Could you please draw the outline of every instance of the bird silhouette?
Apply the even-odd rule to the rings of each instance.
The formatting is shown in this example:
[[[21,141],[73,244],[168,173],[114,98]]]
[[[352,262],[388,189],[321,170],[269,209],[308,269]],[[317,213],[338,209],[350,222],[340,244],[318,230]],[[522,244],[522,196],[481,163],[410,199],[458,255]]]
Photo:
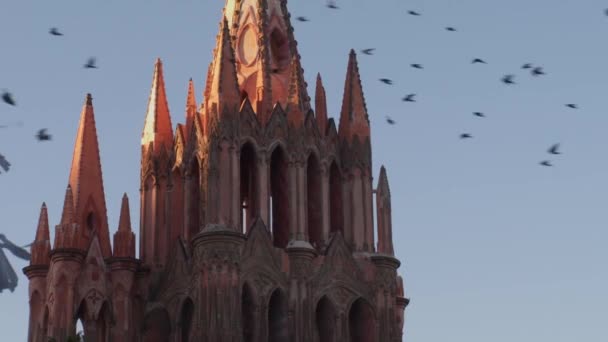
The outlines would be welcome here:
[[[542,67],[534,67],[536,68],[532,69],[531,74],[534,76],[538,76],[547,74],[543,71]]]
[[[474,115],[478,117],[485,117],[484,113],[480,112],[473,112],[473,116]]]
[[[393,83],[394,82],[390,79],[383,78],[379,79],[382,82],[388,85],[392,85]]]
[[[578,106],[575,104],[566,104],[566,107],[568,107],[572,109],[578,109]]]
[[[367,48],[369,49],[365,49],[361,50],[362,53],[368,55],[373,55],[373,53],[375,49],[376,48]]]
[[[393,125],[397,123],[391,118],[387,116],[386,119],[387,123],[391,125]]]
[[[421,14],[415,11],[411,10],[410,9],[407,13],[413,16],[420,16]]]
[[[91,69],[96,69],[98,68],[96,64],[96,58],[94,57],[90,57],[87,61],[87,62],[84,66],[84,68]]]
[[[56,27],[52,27],[51,29],[50,27],[49,34],[50,34],[54,36],[63,36],[63,32],[62,34]]]
[[[8,172],[11,166],[11,164],[1,153],[0,155],[0,168],[1,168],[6,172]]]
[[[525,69],[531,69],[533,67],[531,63],[527,63],[525,64],[520,68]]]
[[[460,139],[469,139],[473,137],[471,134],[467,133],[464,133],[460,135]]]
[[[452,32],[456,32],[456,29],[453,27],[446,27],[445,29],[448,31]]]
[[[414,93],[410,94],[409,94],[402,98],[402,101],[407,102],[415,102],[417,101],[413,98],[417,95]]]
[[[47,133],[47,129],[45,128],[46,129],[41,129],[37,132],[36,137],[39,141],[50,141],[52,137],[51,135]]]
[[[508,84],[515,84],[514,80],[513,82],[514,75],[508,74],[510,75],[505,75],[501,80],[503,83]]]
[[[550,167],[553,166],[551,162],[549,160],[545,160],[539,163],[539,164],[546,167]]]
[[[548,149],[548,153],[555,155],[558,155],[562,153],[558,151],[560,144],[558,143],[553,145]]]
[[[414,68],[419,69],[423,69],[423,66],[421,64],[415,63],[414,64],[410,64],[411,67]]]
[[[7,90],[3,90],[2,97],[3,102],[12,106],[16,106],[16,102],[12,94]]]
[[[328,1],[326,5],[326,7],[330,8],[331,9],[339,9],[339,8],[335,3],[334,1]]]
[[[303,22],[307,22],[310,20],[305,17],[301,16],[300,16],[296,18],[298,21]]]

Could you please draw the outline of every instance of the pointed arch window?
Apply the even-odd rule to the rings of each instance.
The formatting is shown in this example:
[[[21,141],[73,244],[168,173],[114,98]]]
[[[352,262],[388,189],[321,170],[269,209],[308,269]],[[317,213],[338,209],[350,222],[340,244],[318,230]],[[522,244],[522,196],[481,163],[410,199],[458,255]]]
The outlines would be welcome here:
[[[272,295],[268,305],[268,342],[289,342],[288,321],[288,307],[287,300],[284,293],[277,288]]]
[[[330,165],[330,176],[329,180],[330,194],[330,231],[333,232],[339,231],[343,233],[343,222],[344,218],[342,196],[342,176],[340,171],[335,161]]]
[[[243,229],[243,233],[247,233],[258,213],[259,208],[257,203],[258,189],[257,155],[255,149],[251,143],[247,143],[242,146],[240,154],[240,190],[241,216],[241,225]]]

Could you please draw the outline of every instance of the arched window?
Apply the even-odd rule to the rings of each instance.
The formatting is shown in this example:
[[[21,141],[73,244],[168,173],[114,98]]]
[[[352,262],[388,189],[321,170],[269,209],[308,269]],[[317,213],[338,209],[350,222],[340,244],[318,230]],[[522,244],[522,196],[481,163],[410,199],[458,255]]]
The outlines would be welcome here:
[[[200,228],[200,177],[199,164],[196,160],[191,166],[189,189],[185,190],[190,192],[188,207],[189,209],[188,213],[189,221],[189,225],[187,229],[186,235],[188,240],[195,236],[198,232]]]
[[[246,143],[241,149],[240,156],[240,202],[242,206],[241,225],[243,229],[243,233],[246,233],[251,226],[255,218],[258,214],[257,195],[258,197],[257,164],[257,156],[254,148],[250,143]]]
[[[144,321],[144,325],[143,342],[169,342],[171,331],[170,318],[166,310],[158,308],[150,312],[146,315]]]
[[[322,239],[322,211],[321,207],[322,203],[320,178],[321,178],[319,163],[315,155],[311,153],[308,159],[307,164],[307,213],[308,233],[310,242],[314,247],[319,246]]]
[[[194,308],[193,302],[189,298],[184,301],[181,312],[180,319],[180,328],[181,342],[190,342],[190,336],[191,332]]]
[[[281,248],[286,247],[289,239],[289,231],[290,227],[289,216],[289,196],[288,167],[287,158],[282,148],[280,146],[276,147],[271,156],[270,174],[271,214],[271,228],[274,246]]]
[[[375,327],[373,310],[367,302],[360,298],[355,301],[351,307],[349,314],[349,322],[350,342],[375,342]]]
[[[253,342],[255,338],[255,324],[256,326],[255,307],[254,296],[248,284],[244,284],[242,291],[241,310],[241,319],[243,338],[243,342]]]
[[[330,177],[329,181],[330,193],[330,231],[333,232],[339,231],[343,233],[343,219],[342,194],[342,177],[339,169],[336,163],[332,162],[330,169]]]
[[[288,305],[286,297],[281,290],[277,289],[272,295],[268,307],[268,342],[289,342],[288,323]]]
[[[318,342],[336,342],[335,330],[336,324],[336,311],[333,303],[325,296],[318,302],[315,314],[316,330]]]

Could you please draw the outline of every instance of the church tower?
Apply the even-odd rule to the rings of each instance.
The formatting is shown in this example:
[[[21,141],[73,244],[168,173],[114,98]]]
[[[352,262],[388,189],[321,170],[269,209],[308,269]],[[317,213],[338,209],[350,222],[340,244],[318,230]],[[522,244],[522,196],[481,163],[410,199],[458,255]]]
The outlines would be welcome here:
[[[375,188],[372,181],[371,130],[355,52],[349,52],[339,126],[328,115],[325,92],[321,76],[316,74],[315,100],[312,104],[285,0],[226,0],[200,106],[196,101],[194,81],[188,81],[184,123],[173,127],[165,90],[163,62],[156,59],[141,141],[139,256],[135,255],[135,236],[132,231],[127,195],[122,197],[120,217],[111,247],[92,99],[87,95],[81,116],[61,220],[51,247],[46,204],[42,206],[31,263],[24,271],[30,280],[30,312],[29,341],[46,342],[49,336],[61,341],[74,334],[77,320],[82,322],[87,341],[334,342],[401,342],[405,308],[408,304],[393,247],[390,190],[386,168],[382,167]]]

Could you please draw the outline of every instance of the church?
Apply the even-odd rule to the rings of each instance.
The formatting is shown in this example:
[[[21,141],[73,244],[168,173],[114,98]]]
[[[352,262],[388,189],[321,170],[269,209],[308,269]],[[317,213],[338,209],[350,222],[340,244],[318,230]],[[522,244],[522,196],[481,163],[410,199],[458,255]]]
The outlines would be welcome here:
[[[227,0],[203,92],[203,102],[197,105],[192,79],[187,90],[184,122],[173,126],[165,91],[162,61],[156,60],[141,142],[139,242],[133,233],[127,195],[122,198],[119,222],[111,242],[92,96],[87,94],[82,109],[60,221],[55,227],[52,245],[46,205],[42,204],[30,265],[23,270],[29,280],[29,342],[47,342],[50,337],[62,342],[74,334],[79,320],[87,342],[189,342],[395,342],[402,341],[405,309],[408,304],[393,247],[390,192],[386,169],[381,167],[377,183],[373,184],[370,125],[355,52],[348,55],[342,106],[338,123],[329,118],[321,75],[317,75],[314,102],[310,99],[286,0]]]

